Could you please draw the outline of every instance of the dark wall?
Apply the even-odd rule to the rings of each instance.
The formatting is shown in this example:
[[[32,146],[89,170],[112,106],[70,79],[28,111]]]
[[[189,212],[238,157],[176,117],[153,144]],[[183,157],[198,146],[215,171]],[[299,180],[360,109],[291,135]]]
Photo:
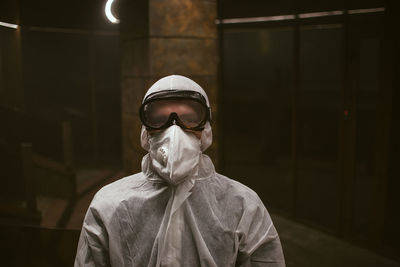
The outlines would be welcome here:
[[[220,24],[221,77],[220,110],[222,126],[221,153],[223,170],[225,174],[248,185],[258,193],[268,208],[273,211],[395,257],[396,253],[382,249],[389,244],[387,238],[398,235],[398,231],[392,227],[399,218],[393,211],[398,188],[395,178],[398,174],[393,164],[397,159],[396,141],[398,118],[397,99],[398,85],[396,81],[398,74],[398,45],[393,14],[399,14],[395,6],[385,1],[282,1],[273,3],[264,1],[219,1],[219,19],[269,16],[341,10],[344,14],[307,19],[297,18],[273,22],[245,23]],[[385,8],[379,12],[355,14],[347,10]],[[390,244],[392,251],[398,250],[393,238]],[[390,165],[390,174],[385,170]]]
[[[1,250],[0,254],[2,258],[2,265],[11,267],[18,266],[46,267],[55,266],[64,267],[73,266],[80,232],[79,230],[51,229],[47,229],[36,227],[32,227],[2,226],[0,229],[0,235],[2,242],[0,246]]]
[[[5,106],[22,110],[32,116],[57,123],[67,120],[71,121],[76,162],[88,162],[99,159],[103,155],[109,158],[121,158],[121,127],[120,116],[121,112],[120,97],[119,28],[107,20],[104,13],[105,1],[58,1],[42,0],[33,2],[25,0],[17,1],[2,1],[0,21],[19,24],[18,30],[1,27],[0,34],[2,41],[0,47],[0,103]]]
[[[387,211],[385,215],[385,221],[386,225],[384,238],[386,242],[390,243],[392,247],[398,247],[398,241],[400,237],[400,231],[398,226],[400,225],[400,214],[398,211],[398,203],[400,203],[400,196],[399,192],[400,188],[400,168],[397,166],[400,161],[400,104],[400,38],[399,34],[395,34],[398,32],[397,24],[398,16],[400,9],[400,3],[391,0],[390,5],[393,8],[389,14],[388,22],[392,25],[388,29],[392,42],[391,55],[389,62],[393,64],[393,68],[388,70],[388,75],[394,79],[388,81],[393,88],[392,95],[390,96],[392,100],[392,109],[391,116],[389,116],[391,122],[389,130],[390,130],[390,139],[388,145],[389,155],[387,164],[388,168],[388,175],[389,179],[387,189],[387,197],[386,199]]]

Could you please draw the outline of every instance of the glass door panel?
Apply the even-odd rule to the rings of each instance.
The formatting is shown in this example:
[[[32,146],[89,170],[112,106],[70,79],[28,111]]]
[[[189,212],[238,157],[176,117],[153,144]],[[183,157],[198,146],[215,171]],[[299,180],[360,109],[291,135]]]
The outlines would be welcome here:
[[[342,61],[343,57],[342,38],[342,27],[338,25],[316,25],[300,27],[299,34],[300,38],[299,65],[299,89],[297,101],[297,160],[296,215],[298,219],[311,222],[330,230],[336,231],[339,215],[341,180],[338,170],[338,147],[340,95],[342,83]]]
[[[353,213],[353,226],[356,231],[366,234],[371,230],[373,220],[374,212],[375,192],[376,149],[377,127],[377,105],[379,78],[379,39],[361,39],[359,43],[359,89],[357,95],[356,114],[356,133],[355,156],[355,173]]]
[[[222,94],[223,134],[224,132],[223,149],[224,172],[229,176],[240,181],[256,190],[267,205],[285,212],[290,212],[292,204],[292,158],[291,149],[292,121],[294,32],[293,28],[276,28],[274,29],[245,29],[225,30],[223,36],[223,80],[224,86]]]

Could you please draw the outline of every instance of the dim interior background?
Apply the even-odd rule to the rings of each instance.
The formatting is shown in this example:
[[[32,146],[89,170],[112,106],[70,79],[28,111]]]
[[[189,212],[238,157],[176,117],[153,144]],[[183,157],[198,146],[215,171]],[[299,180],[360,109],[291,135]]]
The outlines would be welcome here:
[[[371,0],[365,1],[321,1],[301,0],[263,1],[221,1],[210,1],[218,12],[215,22],[218,53],[217,119],[217,153],[211,153],[220,172],[247,185],[256,191],[272,214],[281,237],[288,266],[399,266],[399,171],[397,167],[400,152],[399,105],[400,100],[399,37],[395,17],[400,14],[396,1]],[[17,29],[0,24],[0,152],[2,188],[1,195],[1,234],[3,250],[10,260],[9,266],[26,265],[28,260],[32,266],[69,266],[73,260],[84,214],[94,193],[102,186],[132,172],[124,160],[123,104],[126,99],[122,91],[123,70],[121,26],[109,22],[104,13],[105,1],[51,1],[5,0],[0,5],[0,22],[20,25]],[[160,13],[164,12],[161,5],[147,4],[152,1],[134,1],[138,6],[142,4]],[[181,0],[186,4],[201,0]],[[168,3],[159,0],[152,3]],[[133,30],[141,26],[131,25]]]

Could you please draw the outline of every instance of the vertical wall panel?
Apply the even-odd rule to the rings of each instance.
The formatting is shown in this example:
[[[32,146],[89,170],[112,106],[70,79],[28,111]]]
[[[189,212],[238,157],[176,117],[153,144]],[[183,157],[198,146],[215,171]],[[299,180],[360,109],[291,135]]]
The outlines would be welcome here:
[[[225,134],[224,156],[225,160],[224,168],[227,175],[250,186],[258,192],[267,205],[285,212],[290,212],[292,200],[291,152],[293,75],[293,40],[294,32],[293,28],[277,28],[273,29],[232,30],[224,32],[224,91],[223,114],[225,114],[223,127]]]
[[[374,205],[377,201],[375,192],[376,188],[376,155],[377,133],[377,108],[379,81],[379,51],[380,47],[378,39],[361,39],[359,43],[359,88],[357,96],[357,112],[356,133],[355,156],[355,168],[354,207],[353,221],[355,230],[366,235],[370,232],[375,214]]]
[[[298,116],[297,127],[297,174],[296,213],[299,219],[312,222],[331,230],[336,230],[339,214],[340,192],[341,180],[338,171],[338,137],[340,92],[342,81],[342,29],[340,25],[326,25],[322,26],[317,25],[300,27],[300,87],[297,102],[297,112]]]

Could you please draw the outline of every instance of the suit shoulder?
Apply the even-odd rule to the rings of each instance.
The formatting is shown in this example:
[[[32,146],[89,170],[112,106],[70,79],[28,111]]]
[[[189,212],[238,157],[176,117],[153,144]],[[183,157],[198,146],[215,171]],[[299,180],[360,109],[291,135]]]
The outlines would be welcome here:
[[[216,173],[216,179],[221,186],[221,189],[235,197],[243,198],[243,200],[253,202],[257,202],[257,203],[261,202],[261,201],[258,195],[254,190],[247,186],[237,181],[218,173]]]
[[[124,199],[127,195],[132,193],[132,188],[138,187],[145,182],[145,176],[141,173],[135,173],[137,174],[130,175],[122,178],[118,180],[104,186],[96,193],[92,201],[91,206],[99,206],[110,205],[118,203]]]

